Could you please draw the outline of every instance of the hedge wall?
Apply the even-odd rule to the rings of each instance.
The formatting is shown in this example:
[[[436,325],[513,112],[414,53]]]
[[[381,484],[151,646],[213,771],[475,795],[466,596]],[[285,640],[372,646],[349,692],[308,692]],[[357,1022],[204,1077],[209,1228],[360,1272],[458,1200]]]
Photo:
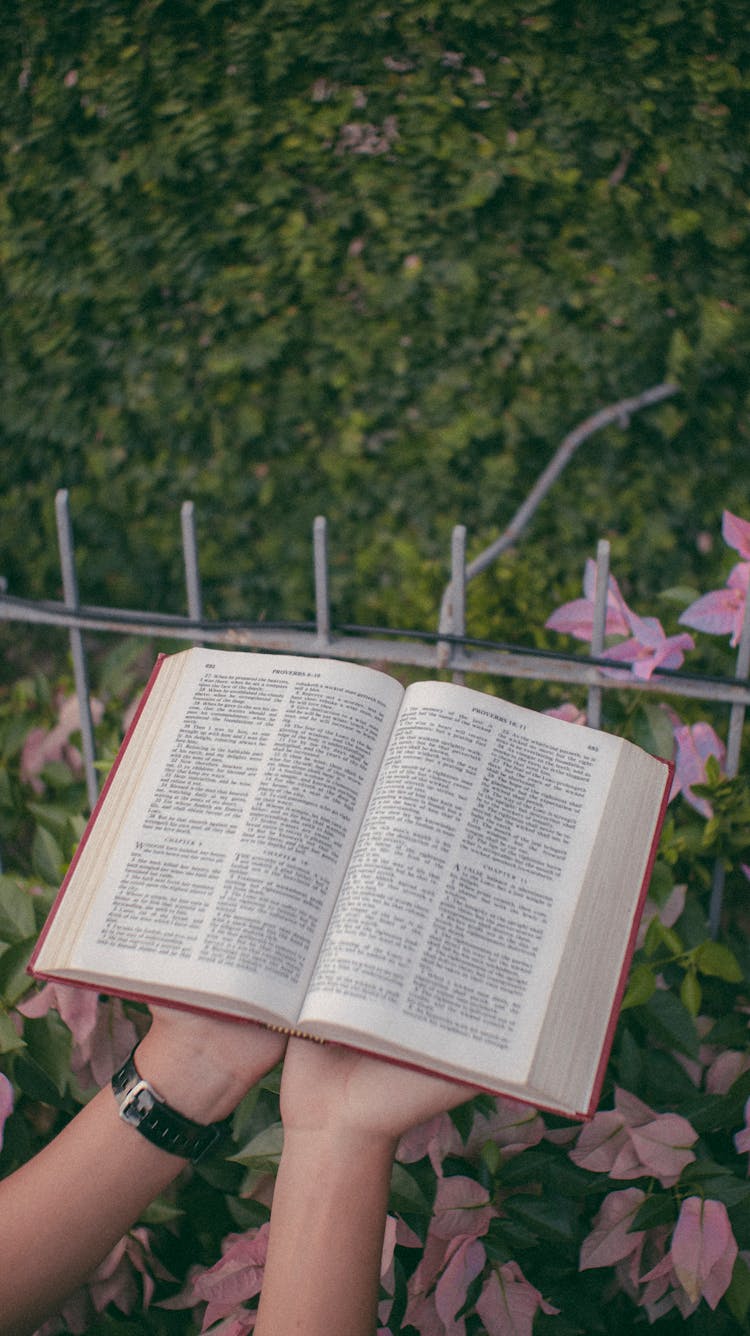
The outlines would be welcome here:
[[[530,589],[544,588],[548,607],[578,583],[582,553],[606,532],[629,592],[693,572],[705,588],[721,506],[746,507],[748,315],[748,144],[750,16],[743,0],[628,0],[614,7],[558,0],[409,0],[374,6],[367,0],[68,0],[5,0],[0,13],[2,340],[0,567],[14,593],[53,596],[58,587],[51,497],[59,484],[72,490],[85,599],[165,608],[182,605],[177,506],[188,495],[197,503],[208,606],[220,615],[308,615],[311,601],[308,555],[313,514],[325,511],[332,522],[337,614],[401,624],[433,624],[453,523],[466,522],[476,551],[505,523],[566,430],[597,407],[671,376],[680,380],[680,397],[587,445],[535,521],[535,559],[517,553],[477,600],[484,631],[524,634]]]

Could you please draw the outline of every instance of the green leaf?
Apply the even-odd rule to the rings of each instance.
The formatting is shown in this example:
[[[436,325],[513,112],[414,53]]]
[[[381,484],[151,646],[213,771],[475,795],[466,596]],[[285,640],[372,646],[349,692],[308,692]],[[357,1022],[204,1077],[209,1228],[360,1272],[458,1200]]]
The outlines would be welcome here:
[[[631,1007],[646,1004],[656,990],[656,976],[653,968],[644,963],[639,963],[632,968],[621,1006],[621,1010],[625,1010]]]
[[[9,1015],[4,1011],[0,1009],[0,1054],[10,1053],[25,1048],[25,1041],[18,1033]]]
[[[700,1011],[702,999],[702,990],[701,985],[694,970],[687,970],[680,987],[680,1000],[691,1016],[696,1017]]]
[[[649,899],[660,907],[665,904],[671,894],[674,887],[674,877],[668,864],[661,858],[656,859],[649,884],[648,893]]]
[[[731,1282],[723,1297],[735,1321],[741,1324],[745,1323],[750,1307],[750,1269],[742,1257],[738,1256],[734,1265]]]
[[[278,1121],[259,1131],[242,1149],[227,1158],[244,1166],[273,1172],[278,1166],[283,1148],[283,1124]]]
[[[677,1217],[677,1213],[672,1193],[656,1193],[647,1197],[638,1210],[635,1215],[628,1232],[649,1229],[660,1225],[673,1224]]]
[[[11,1007],[28,991],[31,984],[27,966],[36,941],[36,935],[14,944],[0,953],[0,994],[6,1006]]]
[[[428,1200],[415,1180],[406,1167],[398,1162],[394,1162],[391,1175],[390,1190],[390,1208],[400,1214],[414,1213],[428,1218],[431,1214],[431,1204]]]
[[[20,1060],[27,1065],[27,1081],[37,1081],[36,1090],[43,1089],[48,1082],[59,1097],[65,1093],[69,1079],[72,1036],[67,1027],[53,1011],[43,1017],[25,1020],[23,1033],[27,1046],[26,1052]],[[49,1096],[38,1092],[35,1096],[27,1083],[24,1087],[32,1096],[49,1102]]]
[[[640,702],[634,715],[633,726],[633,740],[645,750],[654,755],[671,760],[675,751],[674,727],[665,709],[659,704],[648,702]]]
[[[733,952],[725,944],[714,941],[706,941],[699,946],[692,955],[699,971],[706,975],[717,977],[727,982],[734,983],[743,982],[743,972]]]
[[[663,947],[670,955],[679,956],[685,948],[682,940],[675,930],[664,925],[656,915],[649,923],[644,944],[645,953],[649,956],[653,956]]]
[[[528,1227],[541,1239],[560,1244],[573,1244],[578,1238],[578,1213],[573,1202],[565,1198],[548,1194],[543,1197],[520,1195],[509,1198],[505,1203],[505,1210],[512,1219]]]
[[[64,855],[59,845],[53,835],[41,825],[37,825],[33,839],[31,852],[33,873],[49,884],[55,884],[61,879],[64,863]]]
[[[699,1041],[693,1018],[684,1006],[672,992],[660,989],[655,991],[653,995],[645,1005],[641,1007],[639,1013],[652,1037],[669,1048],[673,1048],[689,1057],[697,1058],[698,1054]]]
[[[28,891],[23,889],[12,877],[3,874],[0,878],[0,941],[15,943],[33,935],[36,928],[33,901]]]
[[[184,1215],[185,1211],[166,1199],[159,1197],[150,1203],[140,1215],[141,1223],[154,1226],[170,1224]]]

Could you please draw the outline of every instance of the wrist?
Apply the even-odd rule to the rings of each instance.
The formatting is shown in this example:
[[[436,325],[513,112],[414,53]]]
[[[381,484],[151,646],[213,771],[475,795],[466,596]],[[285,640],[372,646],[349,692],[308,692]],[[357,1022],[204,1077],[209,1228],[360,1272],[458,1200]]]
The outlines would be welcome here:
[[[324,1166],[337,1176],[349,1177],[362,1174],[367,1176],[380,1173],[389,1178],[399,1139],[386,1134],[344,1124],[340,1126],[318,1127],[284,1126],[284,1156],[288,1160],[293,1158]]]
[[[156,1088],[165,1101],[179,1113],[195,1122],[207,1124],[223,1120],[231,1114],[252,1083],[253,1075],[239,1075],[220,1059],[210,1044],[202,1043],[198,1037],[190,1039],[182,1032],[177,1043],[154,1026],[136,1048],[135,1059],[139,1074]]]

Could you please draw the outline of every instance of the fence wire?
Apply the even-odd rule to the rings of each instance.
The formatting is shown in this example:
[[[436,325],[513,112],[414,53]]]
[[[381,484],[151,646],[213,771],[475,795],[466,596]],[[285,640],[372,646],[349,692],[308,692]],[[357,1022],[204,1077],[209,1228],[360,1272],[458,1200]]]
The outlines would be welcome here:
[[[389,665],[412,666],[424,672],[448,672],[459,682],[468,674],[587,687],[587,724],[600,728],[603,691],[611,690],[675,696],[729,706],[725,770],[730,779],[738,774],[746,710],[750,704],[750,597],[747,601],[733,677],[710,676],[660,669],[648,680],[637,679],[625,669],[613,672],[612,663],[603,658],[609,566],[609,544],[602,540],[597,549],[597,592],[589,654],[557,652],[468,636],[465,621],[467,579],[479,573],[466,565],[466,527],[454,527],[450,555],[450,599],[444,597],[436,630],[429,630],[337,624],[330,611],[327,522],[323,516],[315,518],[312,535],[313,583],[316,598],[314,622],[219,620],[204,617],[194,507],[190,500],[183,503],[180,514],[187,615],[90,606],[80,602],[74,535],[67,489],[57,492],[55,504],[63,602],[15,598],[0,579],[0,620],[54,628],[68,633],[80,719],[87,794],[91,807],[98,797],[96,745],[91,708],[85,632],[167,638],[191,643]],[[717,933],[723,898],[723,868],[717,861],[709,917],[711,933]]]

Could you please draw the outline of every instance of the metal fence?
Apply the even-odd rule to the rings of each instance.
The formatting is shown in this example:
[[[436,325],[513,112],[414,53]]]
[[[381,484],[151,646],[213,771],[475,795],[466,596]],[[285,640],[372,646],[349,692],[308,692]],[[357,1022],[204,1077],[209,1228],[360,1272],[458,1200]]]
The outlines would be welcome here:
[[[435,631],[337,624],[329,599],[327,521],[321,516],[314,521],[312,536],[312,574],[315,596],[315,620],[308,623],[231,621],[223,622],[204,617],[194,507],[188,500],[180,509],[187,615],[96,607],[81,602],[68,492],[62,489],[55,500],[63,595],[63,602],[21,599],[0,588],[0,620],[55,628],[69,637],[81,723],[82,746],[89,803],[98,797],[95,738],[91,714],[86,632],[155,637],[241,649],[333,657],[351,661],[411,666],[425,673],[446,671],[460,682],[466,673],[565,684],[586,688],[588,726],[600,727],[602,692],[612,690],[682,697],[728,707],[726,774],[733,778],[738,772],[745,714],[750,702],[750,597],[747,603],[733,677],[715,677],[661,669],[644,681],[622,671],[612,676],[612,663],[603,659],[610,546],[603,540],[597,550],[597,592],[590,652],[585,655],[541,650],[473,637],[466,632],[466,581],[486,569],[487,563],[466,564],[466,528],[455,526],[449,559],[450,573]],[[717,932],[723,894],[723,868],[717,862],[710,913],[711,931]],[[492,547],[499,553],[500,541]]]

